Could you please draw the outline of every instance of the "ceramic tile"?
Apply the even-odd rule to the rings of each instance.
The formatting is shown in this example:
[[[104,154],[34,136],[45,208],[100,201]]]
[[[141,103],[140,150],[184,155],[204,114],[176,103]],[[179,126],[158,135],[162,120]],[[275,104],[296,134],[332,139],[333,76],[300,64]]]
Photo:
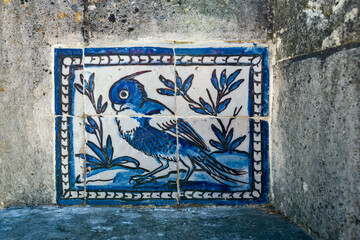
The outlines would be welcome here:
[[[173,50],[169,48],[127,48],[105,49],[85,49],[85,75],[88,93],[85,99],[85,113],[89,115],[158,115],[169,116],[173,115],[175,106],[175,100],[174,93],[169,90],[163,90],[164,83],[171,87],[172,83],[165,79],[164,76],[174,76]],[[155,111],[153,108],[159,107],[161,103],[161,108]]]
[[[222,48],[177,48],[158,47],[84,48],[84,54],[81,49],[55,49],[55,112],[56,116],[57,202],[63,204],[81,204],[86,198],[86,203],[92,205],[154,204],[158,205],[175,204],[181,194],[180,203],[231,204],[262,203],[268,201],[268,124],[257,118],[268,115],[268,60],[266,48],[254,47]],[[178,190],[177,180],[181,184]]]
[[[144,117],[131,117],[127,116],[115,117],[108,117],[88,116],[86,122],[87,142],[86,155],[87,175],[86,179],[87,199],[87,204],[112,204],[116,205],[125,204],[175,204],[177,188],[176,183],[177,170],[176,157],[176,149],[175,122],[173,118],[165,117],[150,118]],[[164,135],[162,128],[168,125],[172,125],[174,132],[168,136]]]
[[[56,161],[57,195],[57,202],[60,204],[82,204],[84,200],[84,169],[85,163],[83,159],[84,147],[84,128],[83,119],[78,117],[69,117],[64,116],[55,118],[56,140]]]
[[[268,172],[267,153],[267,122],[251,120],[244,118],[184,118],[178,120],[180,175],[180,203],[200,203],[215,204],[221,202],[224,204],[241,204],[253,202],[266,202],[268,197],[268,186],[266,182]]]
[[[55,67],[54,71],[55,101],[55,115],[81,116],[84,111],[84,98],[81,92],[83,91],[83,82],[82,84],[83,72],[82,49],[55,49],[54,67]]]
[[[181,116],[199,116],[203,115],[214,116],[267,116],[268,112],[268,82],[267,51],[265,48],[245,47],[237,48],[175,48],[176,62],[176,81],[178,89],[176,100],[177,104],[177,114]]]

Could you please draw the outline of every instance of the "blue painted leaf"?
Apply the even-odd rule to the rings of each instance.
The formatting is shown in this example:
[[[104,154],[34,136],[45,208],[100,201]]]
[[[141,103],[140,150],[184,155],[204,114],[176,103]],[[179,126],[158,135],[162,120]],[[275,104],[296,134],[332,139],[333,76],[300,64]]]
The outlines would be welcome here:
[[[84,79],[84,78],[83,74],[80,74],[80,80],[83,85]]]
[[[97,158],[87,154],[86,157],[86,165],[87,169],[89,167],[93,169],[103,168],[107,168],[108,166],[105,162]]]
[[[88,82],[85,80],[84,81],[84,85],[85,89],[89,90]]]
[[[225,101],[220,102],[218,109],[218,112],[217,113],[219,114],[224,110],[226,109],[231,100],[232,99],[228,98],[224,100]]]
[[[189,104],[190,109],[197,113],[205,115],[210,115],[202,109],[200,108],[195,107],[195,106]]]
[[[214,112],[210,104],[203,100],[204,99],[200,97],[199,99],[201,104],[209,111],[207,112],[213,113],[214,113]]]
[[[246,136],[246,135],[243,136],[236,139],[231,143],[229,147],[230,149],[234,149],[236,148],[245,140]]]
[[[140,164],[139,161],[131,157],[125,156],[121,157],[120,157],[113,160],[112,163],[113,166],[117,165],[119,166],[130,163],[134,164],[134,168],[139,168]],[[127,167],[129,167],[128,165]]]
[[[220,142],[224,142],[224,138],[223,135],[219,129],[213,124],[212,123],[211,127],[216,136],[219,140]]]
[[[98,129],[98,125],[97,124],[93,119],[92,117],[88,116],[87,119],[90,124],[94,129]]]
[[[173,96],[174,96],[174,90],[162,88],[158,88],[160,89],[157,89],[157,92],[162,95]]]
[[[219,90],[219,86],[218,81],[216,74],[216,69],[215,69],[212,74],[212,78],[211,79],[212,85],[213,85],[215,89]]]
[[[101,109],[101,113],[104,113],[107,107],[108,103],[106,101],[105,103],[102,107]]]
[[[86,168],[91,168],[89,169],[94,170],[102,168],[106,168],[106,165],[102,164],[90,163],[87,162],[86,164]]]
[[[228,146],[231,141],[233,137],[233,127],[228,134],[226,138],[226,143]]]
[[[244,80],[242,79],[240,80],[239,80],[232,84],[229,88],[229,93],[233,91],[239,87],[240,85]]]
[[[84,155],[86,154],[80,153],[79,153],[74,155],[77,157],[81,157],[79,158],[83,159],[86,157]]]
[[[224,86],[226,81],[226,69],[224,69],[221,74],[220,81],[221,90]]]
[[[182,95],[181,94],[181,93],[178,89],[176,92],[177,97],[178,96]]]
[[[218,142],[213,140],[210,140],[209,142],[211,146],[212,146],[220,150],[224,150],[224,148],[221,144],[221,143]]]
[[[241,71],[243,69],[238,69],[240,70],[237,70],[230,75],[227,80],[227,84],[228,86],[234,81]]]
[[[161,75],[160,74],[159,78],[162,83],[167,87],[171,89],[174,89],[175,87],[173,82],[172,81],[165,78]]]
[[[94,79],[95,73],[92,73],[90,76],[89,81],[90,91],[93,92],[95,85]]]
[[[112,160],[113,154],[113,150],[112,143],[110,135],[108,135],[107,140],[106,146],[107,150],[107,153],[109,160]]]
[[[102,95],[100,95],[98,101],[97,105],[97,109],[100,110],[101,106],[102,99]]]
[[[86,131],[91,134],[94,134],[95,133],[95,129],[94,131],[93,127],[89,126],[91,125],[86,124]]]
[[[102,150],[91,141],[88,141],[87,144],[90,148],[99,158],[101,160],[105,163],[106,163],[106,159]]]
[[[182,81],[180,77],[181,76],[179,76],[177,71],[175,71],[176,75],[176,82],[177,88],[182,89]]]
[[[81,94],[85,93],[83,91],[83,89],[82,85],[75,83],[74,82],[74,86]]]
[[[94,164],[101,165],[103,164],[101,160],[99,160],[99,159],[87,154],[86,157],[86,162]]]
[[[187,92],[191,86],[192,85],[192,81],[194,77],[194,74],[191,74],[185,81],[183,85],[183,88],[184,92]]]

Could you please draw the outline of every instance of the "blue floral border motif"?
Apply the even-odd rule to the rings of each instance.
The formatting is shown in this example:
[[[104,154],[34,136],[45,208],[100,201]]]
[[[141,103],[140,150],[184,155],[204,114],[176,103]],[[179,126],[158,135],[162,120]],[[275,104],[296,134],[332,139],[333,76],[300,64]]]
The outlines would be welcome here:
[[[95,48],[75,49],[55,49],[55,83],[56,145],[56,171],[57,203],[70,205],[87,203],[93,205],[119,205],[126,204],[139,205],[152,204],[157,205],[176,204],[178,191],[126,191],[110,189],[86,189],[82,186],[76,185],[77,177],[74,172],[73,133],[72,128],[73,124],[74,108],[72,99],[76,90],[84,92],[83,88],[74,85],[75,70],[83,69],[84,66],[94,66],[98,67],[105,66],[128,65],[176,65],[180,66],[197,65],[203,65],[214,66],[218,65],[235,66],[250,66],[248,113],[250,117],[262,117],[268,115],[269,87],[268,52],[266,48],[253,46],[255,47],[223,48],[169,48],[147,47],[117,48]],[[232,205],[240,205],[254,203],[264,203],[269,201],[269,174],[268,151],[268,122],[255,118],[249,118],[250,130],[250,140],[249,153],[251,157],[251,171],[249,175],[251,180],[250,189],[241,191],[180,190],[180,203],[198,203]],[[211,109],[205,102],[201,102],[205,110],[211,115]],[[158,90],[160,94],[168,95],[170,91],[166,90]],[[172,85],[165,79],[159,79],[167,86]],[[99,111],[106,108],[100,101]],[[199,109],[194,108],[193,111],[202,113]],[[107,148],[111,148],[111,139],[110,144]]]

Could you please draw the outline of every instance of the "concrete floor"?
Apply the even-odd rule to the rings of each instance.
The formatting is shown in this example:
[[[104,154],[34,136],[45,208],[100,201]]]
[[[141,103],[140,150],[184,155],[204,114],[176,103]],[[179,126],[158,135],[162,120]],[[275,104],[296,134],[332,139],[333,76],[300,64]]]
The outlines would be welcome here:
[[[221,207],[217,208],[211,207],[171,208],[121,208],[107,207],[103,208],[97,207],[53,207],[19,208],[8,208],[0,211],[0,240],[21,239],[35,240],[42,239],[168,239],[172,240],[177,239],[193,240],[198,239],[281,239],[313,239],[299,228],[285,220],[280,216],[270,214],[260,209],[252,207],[235,208],[231,207]]]

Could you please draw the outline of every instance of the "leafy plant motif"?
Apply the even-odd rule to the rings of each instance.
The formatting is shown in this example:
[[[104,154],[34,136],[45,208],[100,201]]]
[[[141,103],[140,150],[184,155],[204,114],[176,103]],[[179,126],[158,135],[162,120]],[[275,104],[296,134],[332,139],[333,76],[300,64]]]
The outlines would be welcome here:
[[[99,96],[97,103],[94,95],[95,83],[94,79],[95,77],[95,73],[92,73],[89,78],[89,81],[84,80],[84,76],[81,74],[80,73],[80,78],[81,84],[75,83],[74,82],[74,86],[81,94],[85,94],[89,99],[97,114],[99,114],[104,113],[108,105],[108,104],[106,101],[103,106],[102,103],[102,95]]]
[[[87,116],[87,123],[85,123],[85,130],[90,134],[95,135],[97,140],[97,144],[91,141],[87,141],[87,146],[95,153],[96,157],[88,154],[81,154],[83,153],[76,154],[77,157],[86,158],[86,165],[87,169],[93,170],[103,168],[109,169],[115,166],[120,166],[135,169],[139,169],[140,163],[136,159],[126,156],[115,158],[113,154],[114,150],[112,144],[111,136],[108,134],[105,146],[103,142],[104,135],[102,122],[101,117],[98,117],[98,124],[92,116]],[[102,95],[100,95],[96,105],[96,100],[94,94],[95,83],[94,79],[96,74],[92,73],[88,81],[84,80],[83,74],[80,74],[80,80],[83,85],[74,82],[74,86],[81,94],[85,94],[89,99],[97,114],[104,113],[107,107],[108,103],[106,102],[102,105]],[[133,163],[134,167],[129,166],[129,163]]]
[[[209,141],[210,145],[222,152],[234,150],[245,140],[246,136],[246,135],[237,138],[233,140],[233,134],[234,128],[230,128],[231,124],[231,122],[236,118],[230,118],[230,119],[226,127],[225,126],[223,122],[219,119],[217,119],[221,129],[220,129],[213,124],[212,123],[211,127],[216,136],[218,140],[219,141],[216,141],[212,139]],[[234,117],[240,112],[241,108],[238,111],[235,107],[234,116],[233,114]]]
[[[188,91],[191,87],[194,74],[192,74],[185,79],[184,83],[176,70],[176,85],[177,89],[175,90],[175,86],[174,82],[166,78],[161,75],[159,77],[160,81],[168,88],[161,88],[157,89],[157,92],[162,95],[173,96],[175,95],[175,91],[177,96],[182,96],[189,104],[190,109],[199,114],[216,116],[225,110],[231,101],[231,98],[223,98],[238,88],[245,79],[241,79],[236,81],[235,80],[240,73],[242,69],[239,69],[234,72],[228,77],[226,75],[226,69],[223,70],[220,75],[220,81],[217,77],[216,70],[215,68],[212,74],[211,82],[217,93],[216,99],[211,96],[209,89],[206,89],[210,103],[204,100],[204,98],[200,97],[198,102],[193,99],[189,96]]]
[[[87,141],[87,146],[95,153],[97,157],[86,154],[86,167],[89,168],[89,167],[93,170],[101,168],[105,168],[110,169],[115,166],[124,166],[124,164],[128,168],[138,169],[140,164],[137,160],[127,156],[123,157],[114,158],[113,154],[114,152],[110,135],[107,136],[106,145],[103,144],[103,128],[101,119],[99,116],[99,125],[92,117],[88,116],[87,121],[85,128],[88,133],[95,135],[98,142],[98,144],[91,141]],[[136,167],[130,167],[127,163],[131,163]],[[80,157],[84,158],[83,153]]]
[[[176,70],[176,96],[182,96],[189,104],[189,108],[195,112],[200,114],[216,116],[226,109],[231,101],[231,98],[223,98],[238,88],[244,81],[244,79],[242,79],[235,81],[237,77],[240,73],[241,69],[236,70],[227,77],[225,68],[220,75],[220,79],[218,79],[216,72],[215,68],[212,73],[211,79],[212,86],[216,89],[217,93],[215,101],[211,95],[209,89],[206,89],[210,103],[204,100],[201,96],[198,103],[189,96],[188,91],[191,87],[194,74],[192,74],[183,82]],[[234,129],[230,127],[234,118],[231,118],[226,127],[221,119],[217,119],[220,126],[220,129],[212,123],[211,127],[218,140],[218,141],[212,139],[209,141],[210,145],[222,152],[234,150],[246,139],[246,135],[237,138],[233,140],[233,133]],[[175,96],[175,86],[174,82],[160,75],[158,79],[168,88],[160,88],[156,90],[160,95]],[[237,116],[242,108],[242,106],[234,109],[233,117]]]

